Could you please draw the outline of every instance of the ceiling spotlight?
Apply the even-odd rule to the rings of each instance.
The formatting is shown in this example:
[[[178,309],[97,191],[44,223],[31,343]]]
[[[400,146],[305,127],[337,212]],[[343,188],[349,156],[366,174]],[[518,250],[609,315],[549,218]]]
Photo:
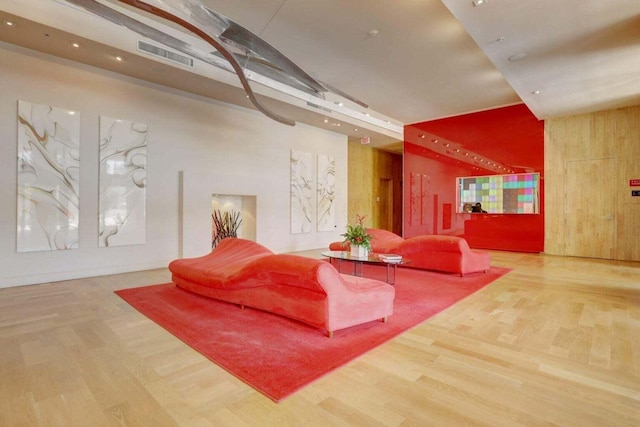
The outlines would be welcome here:
[[[483,5],[488,0],[472,0],[474,7],[477,7]]]
[[[8,26],[12,26],[15,24],[11,21],[5,21],[5,24]]]
[[[78,48],[80,47],[79,43],[75,42],[77,43],[73,43],[72,45],[74,48]]]
[[[541,93],[541,91],[539,90],[536,90],[532,91],[533,96],[534,95],[537,95]]]
[[[124,59],[120,56],[116,56],[115,58],[117,61],[121,61]]]
[[[324,123],[328,123],[329,121],[326,117],[324,120]]]
[[[508,58],[510,62],[515,62],[519,61],[523,59],[527,56],[527,53],[523,52],[521,52],[513,55]]]

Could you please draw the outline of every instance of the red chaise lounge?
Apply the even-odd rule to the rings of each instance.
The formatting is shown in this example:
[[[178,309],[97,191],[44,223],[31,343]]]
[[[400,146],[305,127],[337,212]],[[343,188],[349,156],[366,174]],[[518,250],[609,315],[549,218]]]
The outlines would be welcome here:
[[[295,255],[275,254],[265,247],[249,240],[234,238],[226,238],[210,253],[202,257],[174,260],[169,265],[173,282],[180,287],[203,296],[263,310],[291,318],[324,330],[331,336],[334,331],[375,320],[385,320],[393,313],[394,287],[381,281],[341,274],[331,265],[325,261]]]
[[[400,266],[406,267],[455,273],[461,275],[478,272],[486,272],[490,267],[490,256],[487,252],[472,250],[465,239],[460,237],[439,235],[422,235],[405,239],[398,235],[386,230],[376,229],[368,229],[368,233],[372,235],[371,248],[372,253],[391,253],[400,255],[411,262]],[[342,242],[332,242],[328,249],[338,251],[349,250],[349,244]]]

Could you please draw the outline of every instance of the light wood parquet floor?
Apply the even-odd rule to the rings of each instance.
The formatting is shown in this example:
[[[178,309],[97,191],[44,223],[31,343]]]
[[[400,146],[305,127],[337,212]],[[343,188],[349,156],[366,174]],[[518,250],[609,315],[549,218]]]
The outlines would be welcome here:
[[[324,377],[278,404],[258,393],[137,312],[112,292],[118,289],[170,281],[165,269],[4,289],[0,289],[0,426],[374,426],[640,426],[640,263],[620,262],[529,254],[492,252],[492,265],[514,268],[509,274],[411,330]]]

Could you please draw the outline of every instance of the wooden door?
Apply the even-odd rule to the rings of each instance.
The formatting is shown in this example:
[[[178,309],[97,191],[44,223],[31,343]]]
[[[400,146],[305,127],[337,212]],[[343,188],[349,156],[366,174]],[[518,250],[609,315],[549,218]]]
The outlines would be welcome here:
[[[616,199],[615,186],[615,160],[610,158],[566,161],[566,188],[571,190],[566,193],[565,204],[565,227],[567,235],[565,237],[565,255],[609,259],[615,259],[616,220],[614,216]]]
[[[378,223],[378,228],[391,231],[393,230],[393,180],[384,178],[381,178],[379,182],[378,195],[377,194],[376,204]]]

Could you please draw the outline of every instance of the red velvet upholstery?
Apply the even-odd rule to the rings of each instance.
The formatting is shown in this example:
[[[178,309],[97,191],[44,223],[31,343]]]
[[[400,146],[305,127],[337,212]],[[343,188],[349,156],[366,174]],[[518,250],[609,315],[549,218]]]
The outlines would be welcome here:
[[[392,253],[400,255],[410,261],[407,265],[400,265],[406,267],[456,273],[461,275],[481,271],[486,272],[490,267],[490,255],[486,252],[472,250],[465,239],[460,237],[439,235],[421,235],[406,239],[386,230],[368,229],[369,233],[373,236],[371,247],[373,253]],[[332,250],[349,250],[349,243],[335,242],[328,247]]]
[[[334,267],[325,261],[294,255],[274,254],[268,249],[252,241],[227,237],[210,253],[202,257],[172,261],[169,265],[173,281],[180,287],[201,295],[286,316],[328,331],[330,335],[334,331],[374,320],[385,319],[392,314],[395,289],[390,285],[380,281],[340,274]]]

